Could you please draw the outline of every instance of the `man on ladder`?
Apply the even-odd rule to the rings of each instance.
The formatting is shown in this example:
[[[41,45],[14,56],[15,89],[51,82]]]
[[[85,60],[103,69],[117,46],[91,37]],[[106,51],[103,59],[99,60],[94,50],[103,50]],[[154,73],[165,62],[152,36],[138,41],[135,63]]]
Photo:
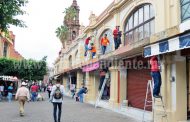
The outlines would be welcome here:
[[[156,56],[152,56],[154,57],[151,57],[150,61],[151,69],[151,75],[154,82],[153,96],[156,98],[161,98],[160,93],[160,89],[162,81],[161,82],[161,77],[159,68],[158,59]]]
[[[160,94],[161,82],[162,84],[161,79],[161,77],[159,68],[158,59],[156,56],[152,56],[154,57],[151,57],[150,61],[151,69],[151,74],[154,86],[153,87],[152,83],[150,79],[147,84],[147,89],[145,101],[144,107],[143,118],[143,122],[146,122],[144,121],[145,119],[145,113],[146,107],[151,106],[152,106],[153,118],[153,122],[154,122],[154,118],[155,114],[154,116],[155,111],[154,110],[156,105],[155,104],[155,99],[158,98],[162,101],[160,101],[161,103],[161,105],[164,111],[163,110],[164,114],[161,116],[164,117],[167,117],[167,112],[166,111],[164,103],[161,95]],[[152,98],[152,101],[148,100],[148,99],[149,87],[150,89],[151,94]],[[167,118],[166,118],[166,122],[167,120]],[[153,94],[152,92],[153,90]]]

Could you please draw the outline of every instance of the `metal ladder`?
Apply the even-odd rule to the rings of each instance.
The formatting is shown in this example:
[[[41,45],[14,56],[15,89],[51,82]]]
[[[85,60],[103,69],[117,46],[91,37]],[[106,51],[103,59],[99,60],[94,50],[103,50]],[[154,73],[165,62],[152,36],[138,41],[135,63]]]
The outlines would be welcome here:
[[[168,122],[167,115],[167,114],[164,103],[162,97],[162,96],[159,98],[154,98],[153,95],[153,87],[152,82],[150,79],[147,84],[147,88],[145,101],[144,105],[143,118],[142,122],[146,122],[145,119],[146,106],[147,107],[148,107],[152,106],[153,120],[153,122],[156,122],[154,121],[155,115],[155,111],[154,110],[156,106],[162,106],[164,114],[162,114],[162,118],[165,117],[166,117],[166,122]],[[156,99],[160,99],[161,105],[155,105]],[[151,94],[152,100],[148,100],[148,93],[151,92]]]
[[[96,101],[95,103],[95,107],[96,109],[101,98],[104,91],[105,86],[108,79],[108,78],[105,77],[105,78],[100,91]]]

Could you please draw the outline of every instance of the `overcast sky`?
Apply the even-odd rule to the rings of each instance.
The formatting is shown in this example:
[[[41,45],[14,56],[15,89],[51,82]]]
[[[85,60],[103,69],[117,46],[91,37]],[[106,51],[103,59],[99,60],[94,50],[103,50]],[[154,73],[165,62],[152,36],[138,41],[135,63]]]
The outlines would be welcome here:
[[[19,18],[25,21],[25,22],[28,27],[27,28],[23,28],[15,27],[11,26],[11,29],[16,36],[16,42],[15,46],[17,51],[26,58],[26,59],[31,58],[38,60],[42,59],[43,56],[48,56],[48,63],[51,67],[54,61],[58,55],[59,50],[61,49],[61,45],[60,41],[56,38],[55,29],[63,23],[64,14],[62,13],[65,9],[67,7],[71,5],[73,0],[29,0],[29,2],[27,5],[26,10],[28,14],[23,16]],[[78,4],[80,7],[80,23],[82,23],[86,26],[89,22],[88,19],[91,12],[92,11],[97,15],[98,15],[114,0],[77,0]]]

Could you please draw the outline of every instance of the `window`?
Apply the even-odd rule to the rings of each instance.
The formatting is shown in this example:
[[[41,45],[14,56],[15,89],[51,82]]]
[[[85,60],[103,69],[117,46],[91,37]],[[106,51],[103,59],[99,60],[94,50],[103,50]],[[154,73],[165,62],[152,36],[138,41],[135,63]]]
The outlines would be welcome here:
[[[181,0],[181,21],[183,22],[189,19],[190,19],[190,0]]]
[[[8,49],[8,43],[6,42],[4,42],[3,55],[5,57],[7,57]]]
[[[73,41],[76,37],[76,32],[74,30],[72,33],[72,39]]]
[[[149,37],[153,34],[154,34],[154,24],[155,14],[153,8],[154,7],[150,4],[145,4],[141,6],[140,6],[133,12],[131,14],[126,21],[125,30],[125,39],[124,44],[127,45],[127,44],[142,40],[143,39]]]

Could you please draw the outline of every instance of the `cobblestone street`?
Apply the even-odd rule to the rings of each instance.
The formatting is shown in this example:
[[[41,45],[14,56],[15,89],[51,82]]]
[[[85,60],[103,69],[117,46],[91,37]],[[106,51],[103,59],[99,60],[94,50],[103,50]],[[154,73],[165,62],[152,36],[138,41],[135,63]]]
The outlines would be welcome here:
[[[139,122],[132,119],[131,118],[112,112],[112,111],[101,108],[95,109],[94,106],[87,104],[83,104],[76,102],[73,100],[69,98],[64,98],[63,108],[62,113],[62,122],[109,122]],[[20,117],[18,113],[18,106],[19,108],[18,102],[13,101],[15,102],[10,103],[6,102],[0,102],[0,122],[53,122],[52,110],[53,108],[52,104],[48,102],[48,100],[44,101],[26,103],[25,110],[25,115],[24,117]]]

